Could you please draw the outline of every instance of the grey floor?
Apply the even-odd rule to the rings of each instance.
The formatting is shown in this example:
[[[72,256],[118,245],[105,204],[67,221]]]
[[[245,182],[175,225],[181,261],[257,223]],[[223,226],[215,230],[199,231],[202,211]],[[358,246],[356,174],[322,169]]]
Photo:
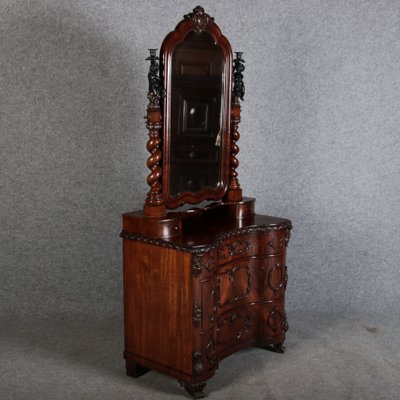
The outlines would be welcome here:
[[[398,315],[380,313],[345,315],[317,312],[303,314],[291,311],[289,315],[290,328],[287,339],[287,352],[281,355],[257,349],[242,351],[222,361],[216,375],[207,383],[206,390],[209,399],[358,399],[400,399],[400,319]],[[110,316],[88,317],[84,315],[56,315],[45,318],[8,318],[0,323],[0,399],[14,399],[62,400],[99,399],[127,400],[138,399],[180,399],[188,398],[176,381],[153,371],[138,379],[125,377],[122,357],[123,343],[123,326],[121,316]]]

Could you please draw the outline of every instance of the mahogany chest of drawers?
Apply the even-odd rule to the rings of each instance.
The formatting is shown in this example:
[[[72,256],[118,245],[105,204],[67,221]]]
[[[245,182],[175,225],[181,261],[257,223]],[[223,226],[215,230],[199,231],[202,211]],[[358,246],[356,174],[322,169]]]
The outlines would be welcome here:
[[[236,205],[221,205],[203,210],[191,210],[170,216],[169,224],[156,229],[170,230],[172,236],[161,239],[147,235],[153,228],[142,224],[140,213],[129,213],[123,215],[124,277],[125,328],[125,356],[128,375],[138,377],[149,369],[155,369],[178,379],[195,398],[202,398],[205,381],[214,374],[220,360],[238,350],[252,346],[266,347],[283,353],[283,344],[288,327],[285,310],[285,292],[288,278],[285,255],[290,235],[291,222],[285,219],[253,214],[254,199],[244,199],[240,208]]]

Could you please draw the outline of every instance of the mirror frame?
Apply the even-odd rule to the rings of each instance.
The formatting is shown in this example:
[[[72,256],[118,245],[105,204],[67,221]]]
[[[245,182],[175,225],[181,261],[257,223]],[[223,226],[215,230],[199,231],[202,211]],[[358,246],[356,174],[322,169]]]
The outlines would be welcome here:
[[[205,200],[222,200],[228,188],[230,172],[230,149],[231,145],[230,136],[231,112],[232,72],[232,65],[233,59],[231,47],[229,42],[210,16],[200,7],[196,7],[192,13],[185,15],[183,20],[177,25],[175,29],[166,36],[162,44],[160,52],[160,75],[163,85],[165,95],[162,100],[162,122],[163,126],[162,141],[162,193],[165,206],[171,210],[187,203],[197,204]],[[221,103],[222,122],[221,133],[220,186],[216,188],[206,187],[196,193],[188,192],[183,192],[176,196],[170,196],[170,164],[171,142],[171,100],[172,64],[173,54],[176,46],[184,41],[187,35],[192,32],[199,33],[205,32],[210,35],[216,45],[221,49],[223,57],[223,65]]]

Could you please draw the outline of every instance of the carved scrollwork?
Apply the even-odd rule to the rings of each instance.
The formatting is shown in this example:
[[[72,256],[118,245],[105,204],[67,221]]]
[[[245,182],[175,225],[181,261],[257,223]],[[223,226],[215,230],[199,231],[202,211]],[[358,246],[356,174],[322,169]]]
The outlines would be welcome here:
[[[222,307],[230,303],[235,303],[249,296],[251,288],[251,275],[247,266],[234,266],[234,267],[219,274],[218,277],[218,283],[219,287],[229,287],[228,292],[224,293],[219,292],[218,306]],[[242,282],[239,278],[239,283],[240,284],[236,285],[236,276],[239,271],[245,276],[245,280],[242,281],[246,283],[246,285],[242,285]],[[224,277],[228,276],[228,280]]]
[[[229,317],[224,318],[218,326],[217,329],[217,340],[218,344],[222,345],[231,342],[237,342],[250,330],[251,326],[251,320],[249,315],[243,315],[239,313],[235,313]],[[221,333],[226,325],[230,325],[226,332],[229,332],[229,336],[224,338],[222,333]],[[240,326],[238,330],[233,329],[239,322],[240,320]]]
[[[273,266],[270,270],[268,274],[267,280],[267,284],[271,290],[273,290],[274,294],[276,295],[279,290],[283,288],[284,289],[286,289],[288,280],[287,266],[282,266],[278,263]],[[278,273],[279,277],[277,278]]]
[[[209,22],[215,21],[213,20],[215,19],[211,17],[206,13],[205,12],[203,8],[199,6],[198,6],[193,9],[193,12],[186,15],[184,15],[184,19],[192,21],[195,26],[195,31],[199,33],[205,30]]]
[[[283,317],[282,314],[277,307],[274,307],[274,308],[269,315],[267,320],[267,324],[274,332],[278,331],[279,328],[281,328],[282,324]]]
[[[212,311],[210,315],[209,313],[209,319],[212,324],[215,323],[217,311],[217,298],[219,294],[219,285],[217,284],[214,286],[212,286],[210,294],[211,294],[213,300],[212,302],[213,306],[212,307]]]
[[[243,254],[250,249],[251,249],[252,245],[249,241],[243,240],[238,240],[232,243],[226,243],[222,244],[218,250],[218,258],[224,259],[241,255]]]
[[[217,353],[215,341],[211,338],[210,339],[206,347],[206,356],[208,361],[211,365],[215,364],[217,360],[216,357]]]
[[[276,252],[280,252],[286,244],[286,238],[282,238],[278,240],[270,240],[268,243],[271,248]]]
[[[192,267],[192,269],[194,277],[198,277],[201,273],[204,268],[210,272],[211,272],[215,266],[214,258],[212,256],[205,260],[202,259],[202,255],[193,254]]]
[[[202,316],[202,311],[200,303],[196,300],[195,301],[193,307],[193,324],[196,326],[200,325]]]
[[[195,353],[194,351],[192,356],[193,368],[193,375],[195,376],[199,376],[203,374],[204,369],[201,358],[202,355],[201,352],[197,351]]]

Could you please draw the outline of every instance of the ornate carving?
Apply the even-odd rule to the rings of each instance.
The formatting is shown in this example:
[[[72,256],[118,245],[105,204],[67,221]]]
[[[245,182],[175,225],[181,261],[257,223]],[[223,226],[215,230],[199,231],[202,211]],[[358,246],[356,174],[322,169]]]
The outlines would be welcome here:
[[[233,87],[232,92],[231,115],[231,148],[230,171],[230,176],[227,197],[229,201],[238,201],[242,199],[242,191],[239,183],[237,169],[239,165],[239,162],[236,156],[239,152],[239,148],[236,143],[240,138],[240,134],[238,128],[240,121],[240,115],[241,111],[239,98],[243,101],[245,89],[243,81],[244,61],[242,58],[242,52],[236,52],[236,58],[233,63]]]
[[[286,238],[281,238],[281,239],[274,241],[276,240],[272,240],[268,242],[269,246],[277,252],[281,251],[286,244]]]
[[[245,69],[244,63],[245,61],[242,57],[243,52],[234,52],[236,53],[236,57],[233,63],[233,93],[234,97],[239,98],[244,101],[245,87],[243,81],[243,74],[242,74]]]
[[[215,266],[214,258],[211,256],[205,261],[201,259],[202,254],[198,254],[194,254],[192,264],[193,276],[198,277],[203,269],[207,269],[210,273],[212,271]]]
[[[201,376],[204,370],[201,359],[202,354],[198,351],[197,351],[192,354],[193,369],[193,376]]]
[[[210,364],[212,365],[216,363],[216,354],[217,356],[216,346],[214,341],[210,336],[210,339],[206,347],[206,356]],[[211,336],[213,334],[212,332]]]
[[[196,300],[194,301],[193,310],[193,324],[196,326],[200,325],[202,316],[202,311],[200,303]]]
[[[162,174],[162,170],[159,164],[162,156],[160,148],[161,139],[159,135],[159,131],[162,127],[161,120],[160,99],[163,91],[160,79],[158,75],[159,68],[158,59],[156,55],[156,49],[150,49],[150,56],[145,60],[150,60],[150,67],[148,77],[149,81],[148,104],[146,119],[146,127],[149,131],[149,139],[147,143],[147,149],[150,155],[147,161],[147,166],[151,171],[147,178],[147,183],[150,187],[145,202],[144,211],[145,215],[159,217],[165,215],[165,209],[160,180]]]
[[[217,306],[218,302],[217,299],[219,295],[219,287],[218,283],[214,285],[213,285],[210,293],[212,297],[212,302],[213,306],[212,308],[212,312],[209,316],[209,319],[212,324],[214,324],[216,319],[217,310]]]
[[[218,326],[217,329],[217,338],[223,328],[228,323],[230,326],[228,331],[234,335],[226,339],[221,338],[217,340],[218,344],[226,344],[230,342],[236,342],[240,340],[240,338],[248,332],[251,326],[251,318],[247,315],[241,315],[240,313],[236,313],[231,316],[224,318]],[[234,332],[232,328],[241,319],[243,323],[241,330]]]
[[[283,314],[282,325],[282,329],[285,333],[289,330],[289,326],[287,320],[287,315],[285,310]]]
[[[273,266],[270,270],[268,274],[267,283],[269,287],[273,290],[274,294],[275,296],[279,290],[283,288],[286,289],[287,284],[288,280],[287,268],[286,266],[282,266],[278,263]],[[274,282],[274,278],[276,274],[280,273],[280,278],[275,284]]]
[[[150,61],[150,64],[148,76],[149,86],[148,95],[150,104],[155,104],[163,95],[163,90],[160,77],[159,76],[159,62],[158,64],[159,57],[156,56],[157,49],[149,49],[150,56],[146,58],[146,61]]]
[[[250,242],[245,240],[238,240],[232,243],[223,243],[218,250],[218,257],[224,259],[231,257],[237,256],[241,255],[250,249],[251,249],[252,246]]]
[[[274,309],[273,309],[268,317],[267,321],[267,325],[275,332],[282,326],[282,323],[283,317],[281,313],[276,306]]]
[[[192,21],[192,22],[195,26],[195,31],[199,33],[205,30],[209,22],[215,21],[213,20],[215,19],[211,17],[206,13],[205,12],[203,8],[199,6],[197,6],[197,7],[193,9],[193,12],[186,15],[184,15],[184,19]]]
[[[206,385],[206,382],[202,381],[203,382],[195,383],[191,384],[180,381],[181,386],[183,386],[188,393],[195,399],[200,399],[205,397],[203,390]]]
[[[238,266],[233,267],[233,268],[219,274],[218,277],[218,282],[220,287],[225,287],[226,289],[226,284],[223,283],[223,276],[227,274],[230,284],[230,296],[227,295],[225,299],[221,299],[221,292],[218,301],[218,306],[222,307],[230,303],[235,303],[242,299],[248,297],[250,293],[251,287],[250,281],[251,275],[247,266],[244,267]],[[235,286],[235,281],[236,273],[241,270],[248,276],[246,280],[247,284],[245,288],[242,287],[240,279],[238,287]],[[242,290],[242,294],[235,293],[234,289],[238,289]]]
[[[119,236],[125,240],[131,240],[138,241],[176,250],[194,254],[200,257],[212,249],[216,249],[222,245],[225,240],[238,236],[258,232],[278,231],[282,230],[291,229],[291,222],[288,221],[284,223],[276,225],[263,225],[250,227],[242,229],[239,229],[225,233],[217,237],[213,243],[204,246],[200,248],[196,248],[191,246],[183,246],[179,244],[166,241],[160,238],[156,238],[148,237],[134,233],[126,232],[124,229]],[[210,257],[210,265],[206,268],[211,271],[212,263]],[[199,264],[200,271],[206,267],[202,264]]]

